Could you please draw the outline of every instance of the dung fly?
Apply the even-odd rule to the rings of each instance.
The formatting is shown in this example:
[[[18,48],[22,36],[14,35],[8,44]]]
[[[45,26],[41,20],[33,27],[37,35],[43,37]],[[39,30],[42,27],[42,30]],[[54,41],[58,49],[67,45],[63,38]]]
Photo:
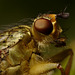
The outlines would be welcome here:
[[[69,17],[69,13],[62,12],[64,13],[54,14],[44,14],[34,19],[34,22],[33,22],[31,27],[27,25],[21,25],[14,27],[11,28],[1,33],[0,34],[0,75],[51,75],[53,74],[55,69],[59,69],[61,73],[61,75],[69,75],[71,67],[73,55],[72,49],[69,49],[71,48],[62,51],[54,55],[49,57],[50,58],[45,59],[44,55],[45,55],[45,52],[42,56],[42,52],[47,49],[49,43],[49,46],[50,46],[53,45],[56,47],[61,47],[59,48],[66,46],[65,39],[66,41],[65,37],[60,37],[60,33],[61,34],[63,30],[61,28],[59,24],[58,26],[57,19],[60,18],[64,18],[64,19]],[[63,69],[62,65],[59,63],[64,60],[67,56],[71,56],[70,57],[67,64],[65,69]],[[49,48],[50,52],[47,54],[52,55],[51,53],[52,51],[50,47]],[[57,52],[56,48],[54,48],[55,50],[55,52]]]

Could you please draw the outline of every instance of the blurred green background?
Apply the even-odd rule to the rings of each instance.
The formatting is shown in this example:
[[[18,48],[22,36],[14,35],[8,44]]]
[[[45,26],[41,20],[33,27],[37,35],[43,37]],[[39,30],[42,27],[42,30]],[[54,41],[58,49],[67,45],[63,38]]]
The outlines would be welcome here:
[[[41,13],[46,13],[50,11],[52,11],[56,13],[60,13],[67,5],[68,7],[66,11],[67,12],[71,13],[70,14],[70,15],[69,19],[65,20],[61,19],[59,21],[59,25],[60,23],[62,27],[65,28],[70,27],[69,30],[67,30],[66,34],[68,38],[69,44],[73,49],[74,53],[75,52],[74,48],[75,50],[74,44],[75,44],[74,40],[75,42],[75,20],[74,22],[75,18],[75,1],[71,0],[0,0],[0,30],[2,26],[2,25],[6,25],[9,24],[14,23],[24,18],[31,18],[31,17],[33,18]],[[71,71],[70,75],[75,75],[75,70],[74,72],[75,68],[75,60],[73,60],[72,68]],[[75,59],[75,55],[74,58],[72,59]]]

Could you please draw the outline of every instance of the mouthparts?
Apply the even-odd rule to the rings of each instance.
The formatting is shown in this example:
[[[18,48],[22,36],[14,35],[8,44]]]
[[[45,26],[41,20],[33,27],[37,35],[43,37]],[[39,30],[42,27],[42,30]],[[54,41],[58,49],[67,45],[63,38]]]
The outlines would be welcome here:
[[[57,47],[61,47],[66,46],[66,41],[65,43],[66,38],[62,37],[60,38],[59,38],[55,40],[54,40],[56,48]]]

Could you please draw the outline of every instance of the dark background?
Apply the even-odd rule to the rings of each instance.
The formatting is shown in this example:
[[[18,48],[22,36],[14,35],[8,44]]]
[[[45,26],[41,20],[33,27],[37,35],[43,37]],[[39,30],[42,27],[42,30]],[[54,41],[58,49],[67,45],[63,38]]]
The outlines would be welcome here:
[[[75,3],[73,0],[0,0],[0,26],[3,25],[5,25],[13,23],[18,21],[24,18],[27,18],[34,17],[41,13],[46,13],[50,11],[52,11],[56,13],[58,13],[62,11],[67,5],[68,7],[66,11],[67,12],[71,13],[70,14],[70,16],[68,20],[63,20],[59,21],[62,22],[59,24],[63,23],[61,24],[68,27],[70,26],[72,29],[69,33],[69,35],[73,34],[75,29],[73,28],[75,27],[74,22],[75,11],[74,7],[75,7],[74,3]]]
[[[67,5],[68,7],[66,11],[67,12],[71,13],[70,14],[70,15],[69,19],[65,20],[61,19],[60,21],[59,19],[59,24],[61,24],[64,28],[69,27],[69,31],[68,29],[66,33],[70,41],[69,43],[72,43],[72,41],[75,41],[74,39],[75,37],[75,1],[71,0],[0,0],[0,30],[2,26],[5,25],[9,24],[14,23],[24,18],[29,18],[33,17],[33,18],[41,13],[46,13],[50,11],[52,11],[56,13],[60,13]],[[71,71],[71,75],[74,75],[75,74],[74,69],[75,66],[74,63]],[[74,49],[75,49],[74,45],[73,48]]]

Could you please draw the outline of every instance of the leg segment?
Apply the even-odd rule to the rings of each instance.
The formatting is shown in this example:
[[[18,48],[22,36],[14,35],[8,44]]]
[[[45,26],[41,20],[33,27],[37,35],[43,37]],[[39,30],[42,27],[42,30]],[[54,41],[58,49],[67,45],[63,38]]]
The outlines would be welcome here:
[[[61,71],[61,75],[65,75],[65,73],[62,67],[60,67],[62,66],[57,63],[48,63],[42,62],[44,63],[35,64],[37,65],[32,66],[29,72],[31,75],[39,75],[45,73],[49,71],[57,68],[58,69]]]
[[[70,55],[70,57],[65,69],[65,75],[69,75],[69,74],[71,67],[73,57],[73,53],[72,49],[67,49],[62,52],[50,58],[50,61],[53,62],[60,62],[66,58],[66,57]]]
[[[30,69],[29,74],[32,75],[38,75],[46,73],[52,70],[57,68],[58,69],[61,71],[61,75],[65,75],[65,72],[61,65],[58,63],[52,63],[44,61],[43,61],[41,57],[35,54],[33,54],[31,58],[30,65]]]

